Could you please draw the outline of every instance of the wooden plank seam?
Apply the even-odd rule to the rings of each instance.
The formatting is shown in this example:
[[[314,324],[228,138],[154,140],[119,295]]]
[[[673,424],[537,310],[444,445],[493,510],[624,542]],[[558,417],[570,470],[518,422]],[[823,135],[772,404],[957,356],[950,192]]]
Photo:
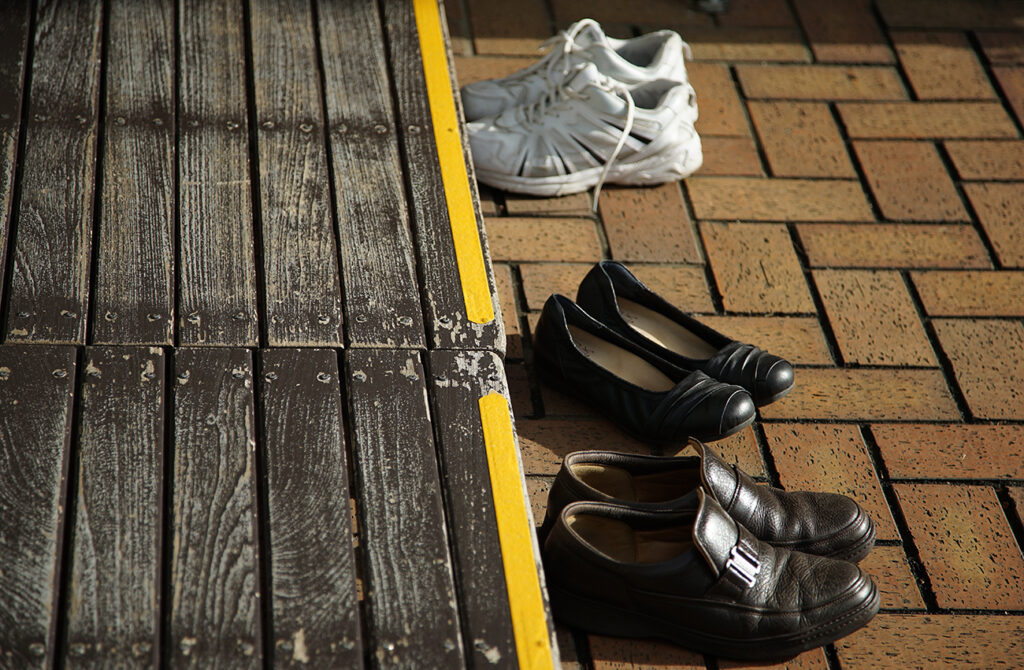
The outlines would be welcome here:
[[[457,263],[468,320],[475,323],[486,323],[494,320],[495,316],[484,261],[460,134],[439,11],[438,0],[415,0],[414,9],[441,175],[444,186]]]
[[[479,398],[478,403],[486,450],[495,511],[516,647],[521,669],[553,669],[552,652],[537,566],[532,549],[531,527],[526,507],[522,473],[519,464],[508,402],[503,394],[490,393]]]

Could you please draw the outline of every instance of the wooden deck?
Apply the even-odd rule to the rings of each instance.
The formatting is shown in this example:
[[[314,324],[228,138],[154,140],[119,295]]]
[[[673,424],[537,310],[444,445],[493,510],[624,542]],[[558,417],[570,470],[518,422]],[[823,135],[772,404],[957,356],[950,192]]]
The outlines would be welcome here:
[[[505,341],[471,169],[467,164],[442,14],[434,0],[330,1],[77,0],[0,6],[0,668],[59,667],[550,667],[557,664],[502,364]]]

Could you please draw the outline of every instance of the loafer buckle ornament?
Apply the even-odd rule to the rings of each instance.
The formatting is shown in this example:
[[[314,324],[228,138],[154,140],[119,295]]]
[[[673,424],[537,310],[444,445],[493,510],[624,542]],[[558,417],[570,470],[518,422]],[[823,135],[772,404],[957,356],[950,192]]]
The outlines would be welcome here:
[[[729,576],[740,581],[748,588],[753,586],[760,571],[761,564],[758,558],[748,549],[737,543],[731,550],[725,565],[725,570]]]

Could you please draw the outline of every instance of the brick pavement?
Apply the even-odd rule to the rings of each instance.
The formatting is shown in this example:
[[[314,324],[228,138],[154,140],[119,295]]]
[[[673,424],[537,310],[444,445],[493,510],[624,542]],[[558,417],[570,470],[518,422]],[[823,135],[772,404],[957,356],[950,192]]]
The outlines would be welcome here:
[[[592,260],[621,259],[656,290],[721,330],[787,356],[797,364],[797,387],[789,397],[764,409],[755,427],[714,446],[753,475],[777,485],[843,491],[865,503],[879,522],[879,546],[864,563],[882,587],[883,611],[866,629],[831,646],[803,654],[785,665],[793,668],[1024,667],[1024,195],[1024,4],[1000,0],[732,0],[732,12],[714,19],[674,0],[628,3],[611,0],[451,0],[448,19],[461,83],[506,74],[530,62],[539,41],[588,12],[616,36],[671,26],[691,43],[696,60],[688,65],[700,106],[706,167],[680,185],[606,189],[597,216],[589,211],[589,195],[539,200],[484,190],[483,203],[509,338],[508,372],[535,515],[542,515],[547,491],[562,454],[583,447],[648,450],[575,401],[541,386],[533,372],[529,333],[549,292],[572,294]],[[625,640],[561,630],[564,667],[621,670],[745,667],[655,642]]]

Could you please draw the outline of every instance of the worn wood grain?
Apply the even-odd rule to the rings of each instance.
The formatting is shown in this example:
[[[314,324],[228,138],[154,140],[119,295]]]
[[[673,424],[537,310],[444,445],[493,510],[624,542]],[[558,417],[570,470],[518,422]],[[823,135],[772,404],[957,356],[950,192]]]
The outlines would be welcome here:
[[[347,339],[350,346],[379,347],[425,347],[423,321],[415,269],[415,260],[401,167],[381,23],[375,3],[366,2],[320,3],[319,30],[335,194],[343,280]]]
[[[17,160],[17,153],[21,116],[22,102],[30,24],[31,4],[3,3],[0,7],[0,91],[8,92],[0,100],[0,300],[4,294],[5,268],[10,226],[10,219]]]
[[[0,567],[0,669],[11,670],[47,667],[53,663],[56,631],[56,607],[63,531],[73,392],[76,363],[74,350],[61,346],[0,346]]]
[[[13,265],[5,338],[15,341],[85,343],[91,254],[102,36],[101,0],[82,0],[71,2],[43,2],[37,10],[25,151],[22,161],[21,194],[18,206]]]
[[[432,351],[429,355],[431,405],[444,481],[445,499],[451,529],[452,545],[462,618],[462,629],[467,651],[475,667],[517,668],[518,663],[504,571],[495,568],[502,565],[502,552],[497,528],[486,447],[479,415],[478,400],[484,395],[494,392],[507,395],[503,366],[496,354],[480,351]]]
[[[148,668],[157,664],[159,620],[158,605],[162,526],[164,406],[164,353],[157,347],[93,347],[88,349],[82,377],[77,497],[72,530],[71,578],[67,599],[66,662],[76,668]]]
[[[259,620],[259,589],[256,540],[256,500],[254,474],[254,415],[251,353],[242,349],[180,348],[174,356],[174,413],[173,504],[171,574],[170,659],[174,667],[222,668],[259,667],[262,653]]]
[[[261,354],[259,384],[267,490],[268,529],[271,560],[270,605],[273,616],[272,665],[281,668],[361,668],[363,659],[350,514],[348,477],[337,356],[333,350],[266,349]]]
[[[269,346],[342,345],[342,309],[337,247],[332,220],[319,73],[310,0],[255,0],[251,5],[252,50],[259,153],[259,168],[264,271],[266,279],[266,312]]]
[[[373,647],[370,651],[378,666],[392,668],[440,668],[463,667],[464,657],[435,450],[432,437],[423,369],[417,351],[348,349],[347,374],[358,502],[357,507],[364,582]]]
[[[184,0],[179,11],[179,207],[179,342],[183,344],[229,345],[257,345],[258,336],[252,204],[245,80],[245,66],[242,10],[239,2],[208,3],[197,0]]]
[[[404,148],[403,159],[411,196],[410,202],[418,256],[428,341],[431,348],[488,349],[504,353],[505,339],[492,270],[489,261],[475,181],[470,174],[477,231],[483,249],[488,284],[495,316],[494,320],[481,324],[468,321],[453,239],[445,188],[439,165],[430,105],[425,84],[419,40],[412,3],[401,0],[385,0],[383,4],[389,51],[396,92],[399,134]],[[459,113],[464,149],[468,145]],[[472,164],[464,153],[467,167]],[[451,93],[458,100],[457,90]]]
[[[116,0],[110,2],[106,63],[106,103],[100,203],[101,211],[97,246],[92,331],[92,342],[127,344],[173,344],[175,212],[176,206],[174,76],[175,45],[173,0],[134,1]]]

